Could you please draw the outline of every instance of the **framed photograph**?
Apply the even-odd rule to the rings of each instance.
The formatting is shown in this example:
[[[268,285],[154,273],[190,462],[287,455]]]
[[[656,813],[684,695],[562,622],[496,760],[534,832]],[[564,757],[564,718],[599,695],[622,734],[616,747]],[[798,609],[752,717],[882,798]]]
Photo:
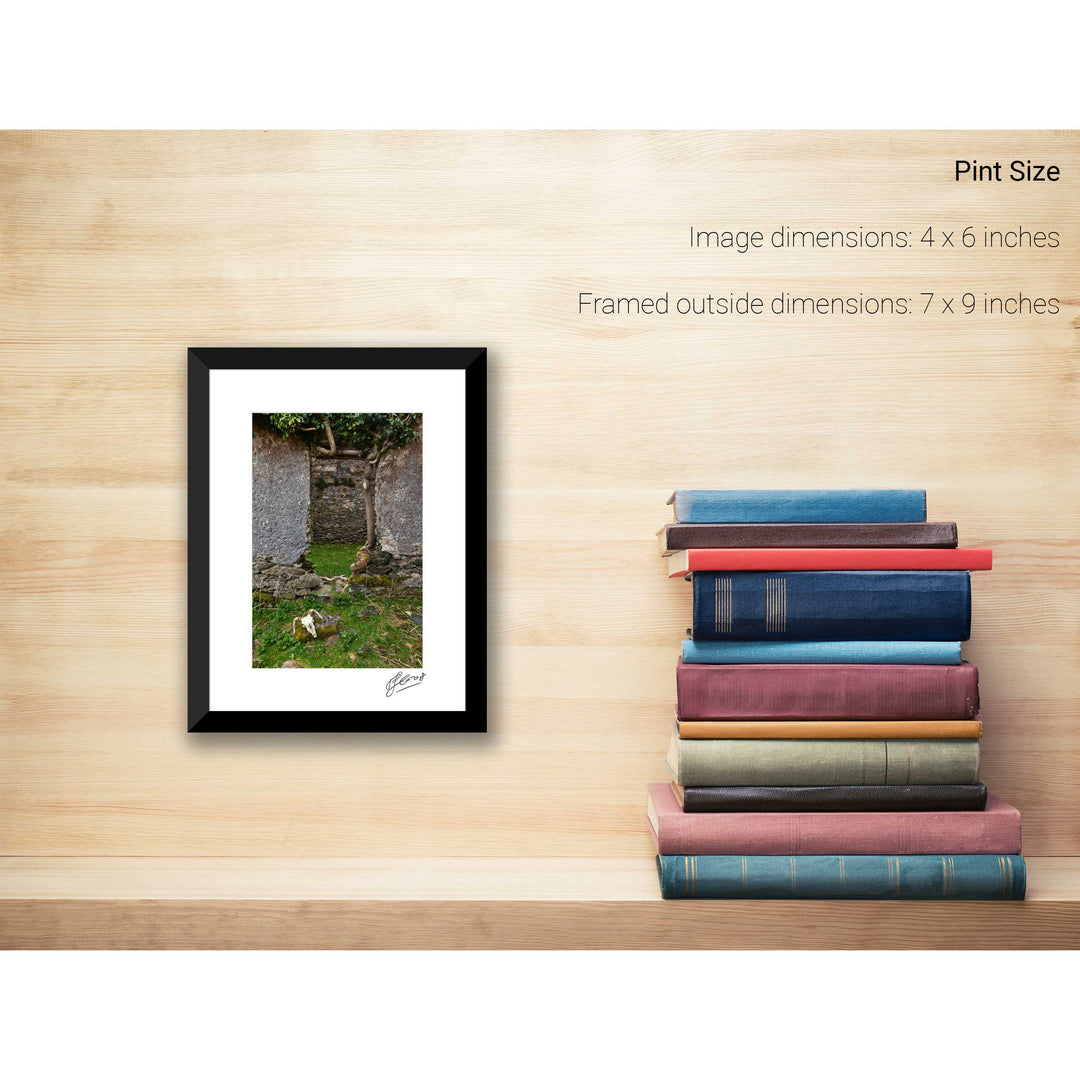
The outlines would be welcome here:
[[[485,732],[486,722],[486,350],[482,348],[194,348],[189,350],[188,423],[188,730],[194,732]]]

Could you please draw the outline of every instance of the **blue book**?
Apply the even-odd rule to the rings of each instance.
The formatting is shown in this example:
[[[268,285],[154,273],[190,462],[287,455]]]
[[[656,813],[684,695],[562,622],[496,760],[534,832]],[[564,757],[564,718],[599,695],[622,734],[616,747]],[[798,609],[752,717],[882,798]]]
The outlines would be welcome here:
[[[768,641],[798,640],[819,641],[965,641],[970,635],[970,574],[965,571],[808,571],[773,573],[696,571],[693,575],[693,637],[696,642],[733,640]]]
[[[685,639],[682,643],[682,661],[689,664],[877,664],[900,665],[958,665],[961,661],[961,641],[868,641],[864,640],[830,641],[701,641]]]
[[[871,523],[926,522],[926,494],[924,489],[839,489],[835,490],[677,490],[668,501],[674,503],[676,523]]]
[[[801,856],[665,855],[656,857],[663,899],[729,899],[1016,900],[1025,899],[1026,869],[1022,855],[946,855],[805,855]]]

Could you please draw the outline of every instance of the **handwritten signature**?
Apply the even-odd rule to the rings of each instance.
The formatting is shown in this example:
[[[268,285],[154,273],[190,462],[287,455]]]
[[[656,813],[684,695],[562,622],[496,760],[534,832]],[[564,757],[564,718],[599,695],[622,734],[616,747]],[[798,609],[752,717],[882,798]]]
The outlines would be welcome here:
[[[418,675],[399,671],[389,679],[386,685],[386,697],[392,697],[396,692],[419,685],[424,679],[426,673],[421,673]]]

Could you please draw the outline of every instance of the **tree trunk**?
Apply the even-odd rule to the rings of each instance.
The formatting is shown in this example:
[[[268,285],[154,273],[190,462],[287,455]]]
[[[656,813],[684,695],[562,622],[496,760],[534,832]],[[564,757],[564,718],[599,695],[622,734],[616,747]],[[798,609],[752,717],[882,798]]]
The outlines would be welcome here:
[[[366,524],[366,540],[364,545],[368,552],[374,552],[375,526],[375,512],[372,485],[366,476],[363,481],[363,496]]]
[[[373,554],[375,550],[375,515],[374,492],[379,461],[384,450],[381,446],[366,454],[363,478],[363,498],[365,510],[366,526],[366,535],[365,548]]]

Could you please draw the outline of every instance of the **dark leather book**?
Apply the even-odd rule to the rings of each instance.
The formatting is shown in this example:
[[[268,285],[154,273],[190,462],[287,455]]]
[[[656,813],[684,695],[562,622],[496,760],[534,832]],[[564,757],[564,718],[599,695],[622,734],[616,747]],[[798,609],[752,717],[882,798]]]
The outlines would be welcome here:
[[[658,534],[661,555],[668,555],[676,551],[699,548],[727,548],[884,547],[930,547],[953,548],[958,546],[957,525],[953,522],[900,522],[891,523],[714,524],[679,523],[666,525]]]
[[[785,812],[800,811],[835,812],[924,810],[929,811],[984,810],[987,798],[987,787],[982,784],[889,786],[881,785],[806,786],[794,787],[737,786],[733,787],[681,787],[673,782],[672,789],[685,812]]]

